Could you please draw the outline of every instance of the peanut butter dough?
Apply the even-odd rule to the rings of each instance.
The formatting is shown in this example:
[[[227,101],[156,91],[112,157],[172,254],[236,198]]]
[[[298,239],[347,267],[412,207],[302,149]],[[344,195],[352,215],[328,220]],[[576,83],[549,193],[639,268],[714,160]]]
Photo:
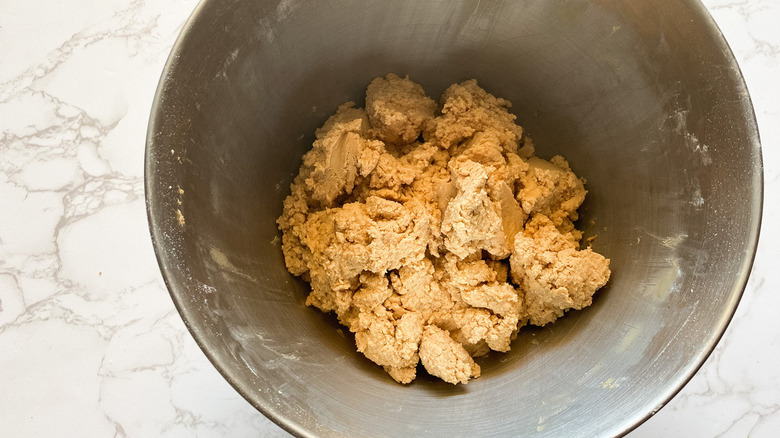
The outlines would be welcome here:
[[[312,289],[305,303],[336,315],[341,323],[354,333],[357,349],[402,384],[413,381],[420,363],[428,373],[452,384],[465,383],[481,374],[474,358],[493,351],[507,352],[520,327],[527,324],[542,326],[555,321],[568,310],[585,308],[610,276],[609,260],[588,248],[580,249],[581,232],[573,227],[587,190],[563,157],[557,156],[548,161],[535,157],[533,145],[508,110],[511,102],[492,96],[471,80],[448,87],[438,106],[416,82],[392,74],[373,80],[367,89],[365,110],[347,102],[317,130],[313,148],[306,154],[277,224],[283,233],[283,250],[288,271],[309,281]]]

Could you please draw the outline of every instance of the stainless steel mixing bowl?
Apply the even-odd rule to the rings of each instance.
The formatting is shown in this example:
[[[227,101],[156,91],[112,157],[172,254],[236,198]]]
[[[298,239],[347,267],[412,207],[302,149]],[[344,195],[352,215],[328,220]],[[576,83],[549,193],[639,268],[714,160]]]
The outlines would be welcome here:
[[[187,326],[213,364],[248,401],[288,431],[301,436],[610,436],[626,432],[654,413],[686,383],[716,345],[736,307],[748,277],[758,235],[762,194],[762,171],[758,133],[747,90],[726,42],[700,2],[684,0],[540,0],[502,1],[397,0],[391,1],[203,0],[182,32],[163,74],[149,125],[146,164],[146,192],[151,231],[164,279]],[[463,387],[423,378],[403,387],[354,350],[353,338],[330,317],[303,305],[308,286],[285,271],[275,221],[315,130],[342,102],[361,99],[370,79],[390,72],[409,75],[435,97],[449,84],[474,77],[489,91],[512,101],[520,123],[534,139],[541,157],[564,154],[591,191],[580,215],[586,235],[598,235],[594,248],[612,259],[613,277],[591,306],[542,329],[524,328],[508,354],[494,354],[482,360],[483,376]]]

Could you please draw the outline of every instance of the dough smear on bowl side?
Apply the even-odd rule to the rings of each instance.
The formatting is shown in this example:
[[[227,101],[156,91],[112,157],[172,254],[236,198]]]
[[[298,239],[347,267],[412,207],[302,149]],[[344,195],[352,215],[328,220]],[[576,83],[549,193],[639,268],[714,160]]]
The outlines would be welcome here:
[[[533,145],[508,110],[511,104],[484,91],[474,79],[448,87],[438,104],[427,96],[419,83],[392,74],[372,80],[366,91],[366,108],[356,108],[352,102],[345,103],[316,132],[316,138],[284,203],[283,214],[278,220],[287,270],[312,284],[306,304],[334,314],[354,334],[358,351],[382,367],[399,383],[414,381],[419,363],[430,374],[452,384],[465,383],[481,374],[475,359],[493,350],[505,353],[522,325],[547,325],[571,309],[581,309],[591,304],[593,295],[610,277],[609,260],[589,248],[580,249],[582,234],[572,224],[587,192],[564,158],[557,156],[548,161],[535,157]]]

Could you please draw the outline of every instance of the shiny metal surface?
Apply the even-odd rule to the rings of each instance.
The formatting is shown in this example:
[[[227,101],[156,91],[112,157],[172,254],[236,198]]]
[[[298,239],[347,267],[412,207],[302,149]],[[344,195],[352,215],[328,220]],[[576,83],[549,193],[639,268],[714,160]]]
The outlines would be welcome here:
[[[193,336],[226,379],[257,408],[292,433],[303,436],[609,436],[625,433],[655,412],[685,384],[715,346],[732,315],[745,285],[757,242],[761,207],[762,172],[758,134],[748,94],[730,50],[704,8],[696,1],[549,0],[495,1],[229,1],[206,0],[198,7],[176,45],[162,77],[148,132],[146,184],[150,226],[160,265],[173,298]],[[481,361],[484,376],[463,387],[423,378],[408,387],[394,383],[383,371],[355,352],[353,339],[331,318],[303,305],[308,287],[285,270],[274,222],[315,130],[343,101],[360,99],[370,79],[390,72],[409,75],[435,97],[449,84],[474,77],[489,91],[512,101],[520,123],[534,139],[540,157],[564,154],[591,191],[580,215],[586,235],[599,235],[593,247],[612,259],[613,277],[592,306],[543,329],[523,329],[509,354],[495,354]]]

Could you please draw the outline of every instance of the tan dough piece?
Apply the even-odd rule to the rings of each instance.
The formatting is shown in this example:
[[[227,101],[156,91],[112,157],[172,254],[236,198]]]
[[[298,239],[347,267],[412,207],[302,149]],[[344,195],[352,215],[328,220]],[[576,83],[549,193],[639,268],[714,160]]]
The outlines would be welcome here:
[[[420,358],[423,365],[429,374],[440,378],[446,382],[454,384],[459,383],[466,383],[472,378],[478,377],[481,372],[480,368],[461,344],[452,339],[448,332],[433,325],[427,325],[424,330],[420,349]]]
[[[426,127],[424,135],[427,140],[435,141],[444,149],[456,146],[462,141],[469,138],[477,132],[481,131],[492,130],[498,134],[503,149],[508,152],[517,152],[519,143],[522,137],[522,128],[514,122],[517,117],[507,111],[512,106],[509,101],[493,96],[478,86],[476,80],[472,79],[449,87],[442,96],[441,116],[431,121]]]
[[[528,160],[529,170],[523,174],[519,180],[521,187],[518,191],[516,196],[526,214],[539,214],[548,216],[556,225],[560,226],[564,220],[577,220],[576,210],[583,203],[586,193],[582,181],[571,171],[567,162],[561,156],[556,156],[550,161],[546,161],[539,158],[533,157]]]
[[[464,258],[483,250],[498,258],[506,258],[510,252],[510,248],[503,230],[500,212],[494,202],[489,198],[486,186],[488,175],[484,166],[469,160],[461,160],[453,159],[450,163],[450,171],[454,178],[457,194],[448,204],[444,212],[441,227],[441,231],[445,237],[444,242],[446,249],[459,257]]]
[[[307,264],[313,291],[307,302],[325,311],[339,311],[338,301],[334,305],[330,299],[339,295],[329,293],[337,287],[347,288],[364,271],[383,274],[423,258],[430,239],[430,219],[423,205],[414,200],[404,204],[371,196],[365,203],[349,203],[340,208],[324,210],[310,215],[303,227],[303,237],[301,243],[307,256]]]
[[[303,166],[309,169],[308,175],[305,181],[307,191],[311,194],[312,199],[319,202],[325,206],[331,206],[336,197],[345,193],[350,193],[354,187],[358,175],[365,176],[371,173],[376,166],[384,148],[383,142],[366,139],[359,134],[365,129],[365,119],[355,119],[344,123],[335,123],[330,131],[323,133],[314,143],[312,150],[305,155],[303,161]]]
[[[544,325],[563,315],[565,311],[590,305],[594,292],[608,281],[610,261],[590,250],[578,250],[582,233],[575,229],[576,211],[586,194],[582,181],[573,174],[562,156],[548,161],[533,157],[534,147],[508,110],[510,103],[486,92],[473,80],[450,86],[442,97],[440,109],[425,93],[419,84],[392,74],[373,80],[367,89],[365,110],[348,101],[316,131],[313,147],[306,155],[277,222],[282,233],[282,248],[288,270],[309,282],[312,289],[305,303],[335,315],[354,334],[357,350],[382,367],[396,382],[409,383],[416,379],[419,363],[431,375],[453,384],[466,383],[482,372],[473,359],[493,351],[506,352],[524,324]]]
[[[437,106],[435,102],[427,96],[420,85],[406,78],[401,78],[393,74],[389,74],[384,78],[376,78],[369,85],[366,92],[366,106],[369,119],[376,132],[377,137],[384,141],[392,143],[411,143],[419,137],[425,123],[432,119]]]
[[[526,316],[531,324],[542,326],[554,321],[570,309],[581,309],[591,304],[593,293],[607,283],[610,275],[609,260],[588,248],[580,251],[573,237],[561,234],[549,218],[541,216],[536,218],[541,224],[530,234],[518,234],[515,241],[515,249],[511,259],[512,276],[525,292]]]
[[[419,360],[418,351],[422,336],[423,322],[417,313],[409,312],[396,320],[390,313],[385,310],[378,309],[374,312],[363,312],[358,316],[357,329],[355,333],[355,338],[358,351],[379,365],[396,368],[407,368],[416,366]]]

